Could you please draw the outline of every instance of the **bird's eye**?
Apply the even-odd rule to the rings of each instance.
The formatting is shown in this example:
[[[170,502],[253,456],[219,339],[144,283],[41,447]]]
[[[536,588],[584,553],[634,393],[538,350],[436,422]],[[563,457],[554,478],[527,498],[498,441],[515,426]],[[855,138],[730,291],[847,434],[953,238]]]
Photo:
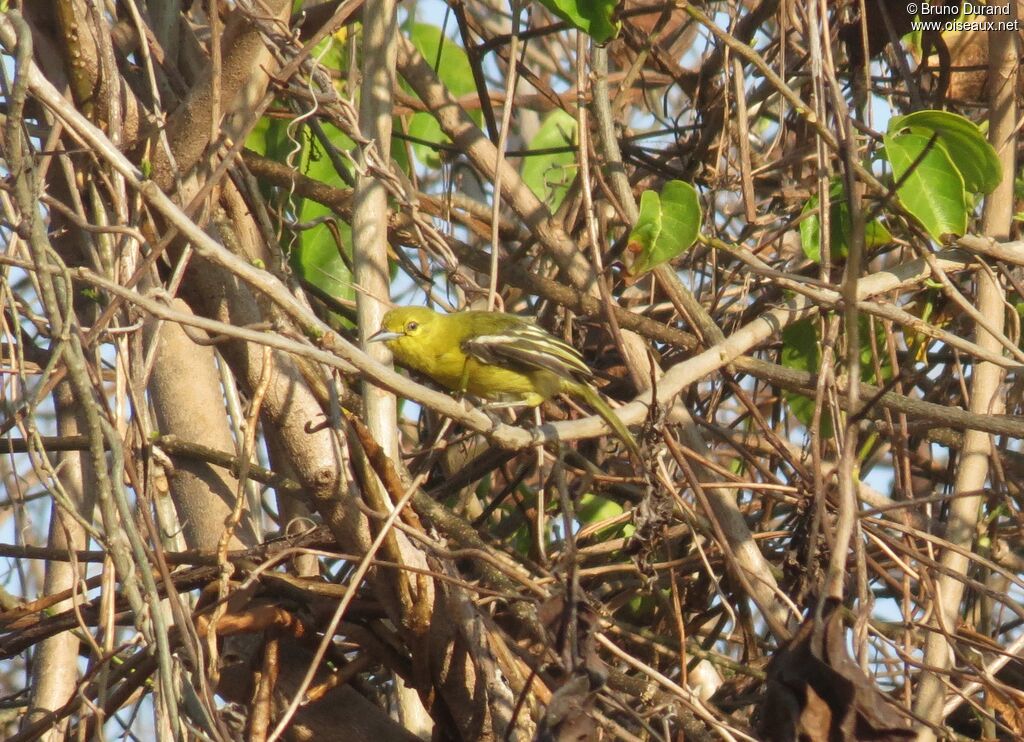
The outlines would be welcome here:
[[[414,321],[409,321],[406,326],[406,332],[411,332],[415,331],[418,327],[418,323]]]

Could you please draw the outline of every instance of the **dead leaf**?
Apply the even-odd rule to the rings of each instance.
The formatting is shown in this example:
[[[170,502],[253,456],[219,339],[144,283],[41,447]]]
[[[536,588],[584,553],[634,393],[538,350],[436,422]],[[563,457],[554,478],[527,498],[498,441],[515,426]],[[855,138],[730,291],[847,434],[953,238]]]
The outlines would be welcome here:
[[[853,742],[864,740],[879,742],[896,742],[915,738],[915,733],[907,727],[904,719],[847,653],[838,600],[829,599],[824,607],[820,621],[811,616],[807,618],[787,645],[776,652],[767,667],[766,694],[759,710],[758,731],[766,742],[788,742],[797,739],[813,742]]]

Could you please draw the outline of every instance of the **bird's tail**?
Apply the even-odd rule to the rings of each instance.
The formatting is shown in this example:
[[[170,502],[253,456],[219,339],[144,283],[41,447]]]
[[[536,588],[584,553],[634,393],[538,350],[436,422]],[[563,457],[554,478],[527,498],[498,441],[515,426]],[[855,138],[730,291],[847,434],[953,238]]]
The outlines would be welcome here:
[[[602,398],[598,392],[588,384],[566,379],[561,379],[561,387],[563,391],[580,399],[593,408],[623,442],[638,461],[642,460],[640,449],[636,441],[628,429],[615,412]]]

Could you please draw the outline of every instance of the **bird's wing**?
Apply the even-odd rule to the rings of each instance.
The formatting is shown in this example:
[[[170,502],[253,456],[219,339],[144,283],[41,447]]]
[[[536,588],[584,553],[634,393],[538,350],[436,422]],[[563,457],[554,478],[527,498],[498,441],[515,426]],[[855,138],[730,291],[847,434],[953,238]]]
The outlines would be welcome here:
[[[467,339],[462,346],[466,353],[481,362],[492,365],[512,364],[516,366],[537,369],[546,369],[566,378],[582,377],[590,378],[593,374],[576,349],[551,335],[541,328],[528,322],[503,329],[500,333],[481,335]]]

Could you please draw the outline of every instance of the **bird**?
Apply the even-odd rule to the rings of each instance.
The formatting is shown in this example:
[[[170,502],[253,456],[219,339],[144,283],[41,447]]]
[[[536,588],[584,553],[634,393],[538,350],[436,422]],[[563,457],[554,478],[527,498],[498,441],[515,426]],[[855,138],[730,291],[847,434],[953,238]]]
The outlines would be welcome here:
[[[399,365],[423,374],[449,391],[470,394],[501,406],[520,406],[535,407],[561,393],[579,399],[594,409],[639,460],[640,448],[626,426],[592,386],[593,373],[575,348],[551,335],[529,318],[501,312],[471,310],[442,314],[422,305],[394,308],[384,315],[381,329],[367,340],[385,343]]]

